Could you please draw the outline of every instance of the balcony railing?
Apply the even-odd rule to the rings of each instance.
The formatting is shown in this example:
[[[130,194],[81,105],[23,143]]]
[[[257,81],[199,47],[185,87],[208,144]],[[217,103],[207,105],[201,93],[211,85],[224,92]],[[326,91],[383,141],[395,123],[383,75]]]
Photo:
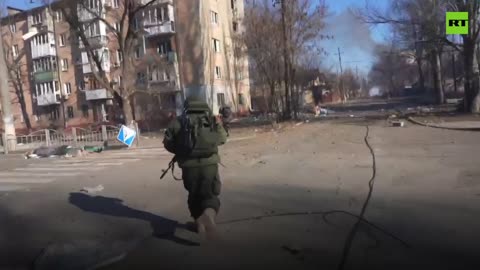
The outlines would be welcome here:
[[[60,103],[60,99],[58,94],[54,93],[50,93],[46,94],[38,95],[36,98],[38,107],[39,106],[47,106],[51,105],[58,104]]]
[[[43,71],[39,72],[35,72],[33,76],[34,76],[34,82],[37,83],[42,83],[47,82],[54,81],[58,79],[58,75],[56,71]]]
[[[165,4],[172,4],[173,6],[173,0],[156,0],[155,2],[150,5],[154,6],[152,5]],[[148,4],[152,1],[150,0],[143,0],[141,1],[142,5],[144,5]]]
[[[111,99],[112,97],[111,93],[105,89],[95,89],[93,90],[86,90],[85,92],[86,96],[86,100],[90,101],[93,100]]]
[[[163,23],[152,26],[145,25],[145,28],[146,36],[149,37],[157,36],[162,35],[174,34],[175,32],[175,25],[173,21],[169,21],[167,22],[163,22]]]
[[[85,22],[95,20],[99,18],[105,18],[105,8],[100,8],[95,10],[93,9],[87,9],[82,7],[78,7],[78,17],[80,22]]]
[[[108,40],[107,36],[98,36],[94,37],[88,37],[88,41],[91,47],[94,48],[103,47],[107,45],[108,41]],[[82,49],[86,48],[85,47],[84,43],[80,40],[79,44],[79,48]]]
[[[82,69],[84,74],[92,73],[94,71],[92,70],[97,71],[98,69],[96,65],[97,64],[83,63],[82,65]],[[107,64],[107,61],[103,61],[102,64],[102,68],[104,72],[110,72],[110,68],[111,66],[109,62]]]
[[[49,56],[56,56],[56,53],[55,44],[45,43],[47,44],[41,44],[33,45],[31,46],[32,56],[33,59],[38,58]]]

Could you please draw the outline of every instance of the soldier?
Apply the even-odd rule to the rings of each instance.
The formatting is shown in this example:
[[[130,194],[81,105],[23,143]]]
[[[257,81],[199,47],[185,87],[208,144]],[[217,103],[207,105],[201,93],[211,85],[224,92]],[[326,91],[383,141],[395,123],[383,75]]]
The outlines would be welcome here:
[[[215,235],[215,219],[220,207],[220,202],[219,197],[221,189],[221,184],[218,169],[218,164],[220,160],[218,153],[218,146],[226,143],[226,132],[222,124],[220,117],[214,117],[211,110],[206,103],[195,98],[189,98],[185,101],[183,114],[171,122],[165,133],[163,142],[166,150],[176,155],[170,165],[172,168],[176,161],[182,170],[182,177],[185,189],[188,191],[188,205],[191,215],[195,220],[197,232],[203,236],[211,237]]]

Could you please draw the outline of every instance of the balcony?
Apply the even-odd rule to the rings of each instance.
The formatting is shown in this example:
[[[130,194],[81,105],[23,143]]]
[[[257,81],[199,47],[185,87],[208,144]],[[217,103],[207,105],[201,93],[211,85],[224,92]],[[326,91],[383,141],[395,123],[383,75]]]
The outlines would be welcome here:
[[[88,74],[98,70],[96,64],[84,63],[82,63],[82,70],[84,74]],[[108,72],[106,73],[110,72],[110,63],[106,61],[102,61],[102,67],[103,71]]]
[[[99,49],[95,51],[101,61],[102,66],[102,70],[106,72],[110,72],[111,65],[110,60],[109,53],[105,52],[105,49]],[[98,69],[95,63],[90,64],[87,52],[82,52],[82,63],[81,61],[82,69],[84,74],[92,73],[92,71],[97,71]]]
[[[105,89],[96,89],[92,90],[86,90],[85,92],[87,101],[98,100],[107,99],[111,99],[112,97],[111,93]]]
[[[39,106],[47,106],[56,104],[60,104],[60,96],[54,93],[47,93],[49,94],[38,95],[36,98],[38,107]]]
[[[45,43],[46,44],[41,44],[31,45],[32,59],[50,56],[56,56],[56,53],[55,44]]]
[[[58,75],[56,71],[40,71],[42,72],[38,72],[34,73],[33,78],[34,76],[34,82],[37,83],[42,83],[47,82],[54,81],[58,79]]]
[[[174,21],[170,21],[166,22],[163,22],[163,23],[151,26],[149,23],[145,23],[144,28],[147,37],[153,37],[163,35],[170,35],[175,34],[175,26]]]
[[[98,48],[107,46],[108,40],[107,36],[105,36],[101,35],[103,36],[89,37],[88,38],[89,43],[92,48]],[[82,49],[86,48],[85,47],[84,43],[80,40],[79,44],[79,48]]]
[[[50,31],[48,32],[53,32],[53,27],[54,21],[52,17],[49,12],[48,13],[47,9],[43,10],[39,13],[34,14],[30,14],[28,17],[28,32],[45,32]]]
[[[165,4],[169,4],[173,5],[173,0],[158,0],[151,4],[152,6],[155,5]],[[142,5],[150,4],[148,3],[152,0],[141,0]]]

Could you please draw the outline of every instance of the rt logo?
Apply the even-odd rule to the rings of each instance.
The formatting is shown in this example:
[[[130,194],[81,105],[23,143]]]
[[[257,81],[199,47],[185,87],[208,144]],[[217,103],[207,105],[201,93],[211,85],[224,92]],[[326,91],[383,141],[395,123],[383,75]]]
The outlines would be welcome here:
[[[469,20],[468,12],[447,12],[446,15],[446,34],[468,34],[469,32],[469,23],[468,18]]]

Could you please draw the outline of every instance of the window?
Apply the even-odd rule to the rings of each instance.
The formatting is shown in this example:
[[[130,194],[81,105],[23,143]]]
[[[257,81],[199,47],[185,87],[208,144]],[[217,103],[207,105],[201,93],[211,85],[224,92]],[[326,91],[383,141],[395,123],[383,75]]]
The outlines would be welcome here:
[[[138,20],[137,18],[134,18],[132,24],[132,26],[134,30],[138,30],[139,25]]]
[[[113,8],[119,8],[120,4],[120,0],[115,0],[111,1],[113,2]]]
[[[60,115],[59,107],[57,106],[56,106],[52,108],[50,112],[50,120],[55,120],[59,119]]]
[[[218,66],[216,66],[215,69],[215,77],[216,79],[220,79],[222,78],[221,73],[221,68]]]
[[[67,108],[67,112],[68,118],[74,118],[74,110],[72,106],[68,106]]]
[[[116,22],[113,26],[114,30],[117,31],[121,31],[121,24],[118,22]]]
[[[221,50],[220,40],[213,38],[212,41],[212,49],[215,50],[213,51],[218,53],[222,51]]]
[[[244,95],[241,93],[239,93],[238,96],[238,104],[241,105],[245,105]]]
[[[89,108],[87,104],[83,104],[81,107],[83,117],[86,118],[90,117],[89,116]]]
[[[18,45],[13,45],[12,48],[12,53],[13,57],[16,57],[14,58],[18,57],[19,53],[19,49]]]
[[[71,95],[72,92],[71,83],[67,82],[69,83],[64,83],[64,90],[66,95]]]
[[[56,22],[60,22],[63,21],[63,13],[60,11],[56,11],[55,14],[55,20]]]
[[[233,22],[233,31],[236,32],[238,31],[238,23],[237,22]]]
[[[236,79],[240,81],[241,80],[243,80],[243,72],[242,71],[238,71],[236,75]]]
[[[10,24],[10,31],[13,33],[17,32],[16,31],[16,23],[14,22]]]
[[[137,82],[141,83],[145,82],[145,73],[141,72],[138,72],[137,75]]]
[[[123,53],[119,50],[117,50],[116,55],[117,60],[119,64],[123,62]]]
[[[63,47],[64,45],[65,47],[65,34],[60,34],[59,37],[59,46]]]
[[[86,2],[85,0],[85,5],[87,9],[94,10],[98,10],[100,6],[99,4],[99,0],[87,0]]]
[[[172,51],[172,48],[170,40],[162,42],[161,41],[158,45],[157,49],[157,53],[163,55],[167,54],[167,53]]]
[[[142,56],[141,47],[139,46],[138,45],[135,49],[135,55],[136,59],[138,59]]]
[[[34,25],[42,23],[43,21],[42,13],[40,12],[38,12],[32,15],[32,24]]]
[[[231,8],[234,9],[235,9],[236,5],[236,0],[231,0]]]
[[[87,37],[95,37],[100,35],[100,21],[96,21],[95,23],[91,23],[87,25],[85,24],[83,25],[83,29]]]
[[[63,71],[67,71],[68,69],[68,59],[62,59],[61,62],[61,70]]]
[[[219,107],[224,107],[225,105],[225,94],[223,93],[217,93],[217,103]]]
[[[213,11],[210,12],[211,16],[211,22],[214,24],[218,24],[219,20],[218,19],[218,13]]]

